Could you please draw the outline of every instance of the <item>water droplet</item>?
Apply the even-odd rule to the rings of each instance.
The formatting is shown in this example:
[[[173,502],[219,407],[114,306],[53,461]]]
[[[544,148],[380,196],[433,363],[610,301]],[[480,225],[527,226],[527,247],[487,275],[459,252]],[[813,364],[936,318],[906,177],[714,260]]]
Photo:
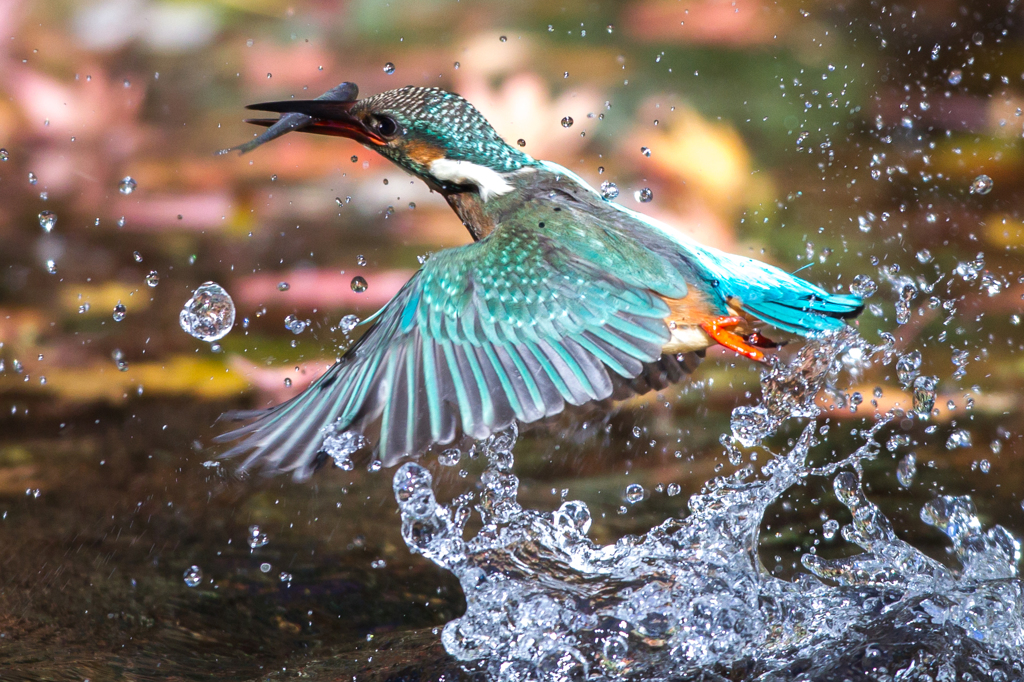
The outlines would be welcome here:
[[[183,577],[185,584],[189,587],[196,587],[201,583],[203,575],[201,568],[197,565],[193,565],[184,571]]]
[[[28,180],[31,185],[36,185],[38,181],[37,177],[33,172],[29,172],[28,175]]]
[[[634,483],[627,486],[624,493],[625,500],[631,504],[635,504],[643,500],[645,495],[645,489],[639,484]]]
[[[653,193],[651,189],[645,187],[635,192],[634,195],[635,200],[640,203],[647,203],[653,200]]]
[[[143,258],[139,251],[134,251],[133,254],[133,258],[135,262],[140,263],[143,261]]]
[[[642,155],[649,158],[651,156],[651,152],[650,148],[643,146],[642,145],[641,150]]]
[[[823,523],[822,530],[823,537],[826,539],[831,539],[834,537],[840,526],[837,520],[829,519]]]
[[[349,334],[360,322],[360,318],[353,314],[349,314],[342,317],[337,328],[344,334]]]
[[[366,291],[368,287],[367,281],[361,276],[354,276],[351,281],[351,290],[357,293],[361,293]]]
[[[613,33],[614,27],[614,26],[610,24],[608,25],[607,25],[606,29],[609,34]]]
[[[933,257],[931,253],[928,249],[922,249],[916,253],[916,258],[921,264],[926,264],[932,261]]]
[[[9,153],[6,149],[2,148],[0,148],[0,161],[4,161],[5,162],[9,160]]]
[[[916,455],[913,453],[909,453],[903,457],[898,466],[896,474],[897,480],[900,485],[905,488],[910,487],[916,474]]]
[[[445,450],[438,455],[438,461],[442,466],[453,467],[458,465],[461,459],[462,453],[459,448],[450,448]]]
[[[51,211],[45,210],[38,214],[38,220],[40,227],[47,233],[51,233],[57,222],[57,215]]]
[[[49,274],[56,274],[56,262],[51,259],[46,261],[45,265],[46,269]]]
[[[507,37],[503,35],[501,37],[500,35],[499,41],[503,43],[507,42]]]
[[[460,62],[456,61],[453,66],[454,66],[454,69],[457,70],[460,68]]]
[[[909,386],[917,376],[922,362],[922,356],[920,351],[915,350],[907,353],[900,357],[896,365],[896,370],[898,379],[903,386]]]
[[[267,534],[262,531],[259,525],[250,525],[248,529],[247,540],[248,546],[252,549],[260,548],[268,544],[269,540]]]
[[[981,459],[978,463],[978,469],[984,474],[990,473],[991,469],[991,464],[989,460],[985,459]]]
[[[307,322],[300,319],[295,316],[290,314],[284,320],[284,325],[286,329],[297,335],[302,333],[306,328]]]
[[[613,200],[619,196],[619,190],[615,183],[607,181],[601,183],[600,189],[602,198],[606,200]]]
[[[124,372],[128,371],[128,364],[121,349],[115,349],[111,352],[111,356],[115,364],[119,371]]]
[[[288,377],[287,377],[283,380],[283,384],[286,388],[290,388],[292,385],[292,379]]]
[[[517,142],[518,146],[523,147],[527,146],[526,145],[526,140],[521,138],[517,140]]]
[[[962,71],[959,69],[952,69],[949,73],[948,78],[948,82],[952,85],[957,85],[961,82],[962,78]]]
[[[355,467],[350,456],[364,447],[368,444],[367,439],[359,433],[354,431],[343,431],[339,433],[333,425],[321,445],[321,450],[331,458],[336,466],[346,471],[350,471]]]
[[[674,483],[670,483],[667,487],[666,492],[669,497],[673,497],[679,495],[681,491],[681,485]]]
[[[853,280],[849,288],[851,293],[856,296],[863,299],[871,297],[877,290],[877,284],[869,277],[865,275],[856,275]]]
[[[969,191],[973,194],[985,195],[991,191],[994,185],[993,181],[988,175],[983,174],[976,177],[971,184]]]
[[[926,419],[930,417],[936,398],[936,387],[938,382],[938,378],[934,376],[918,376],[913,382],[913,390],[912,399],[914,412],[919,416]]]
[[[395,66],[392,62],[388,62],[383,66],[383,70],[385,74],[391,75],[395,73]]]
[[[290,286],[287,282],[283,281],[278,283],[277,287],[278,291],[283,292],[290,290]]]
[[[130,195],[137,187],[137,183],[131,176],[125,176],[120,182],[118,187],[121,194],[126,195]]]
[[[562,127],[567,128],[571,127],[574,122],[572,118],[568,116],[566,116],[561,119],[561,123]]]
[[[281,572],[279,575],[280,582],[288,583],[290,584],[293,580],[293,575],[289,573],[285,572]]]
[[[948,438],[945,447],[949,450],[960,448],[970,447],[972,443],[971,433],[965,429],[959,429],[952,432]]]
[[[114,306],[112,315],[114,322],[120,322],[124,320],[126,315],[126,308],[120,301]]]
[[[78,309],[79,314],[83,314],[87,313],[90,309],[91,307],[89,303],[85,303],[81,305],[80,305]]]
[[[191,298],[187,301],[179,315],[179,323],[183,330],[198,339],[210,342],[218,340],[226,336],[233,326],[235,319],[235,306],[228,292],[218,284],[211,282],[206,282],[194,291]]]
[[[357,265],[362,266],[366,266],[367,262],[367,261],[364,255],[360,254],[359,253],[356,258]]]
[[[145,280],[146,284],[150,287],[156,287],[159,283],[159,275],[156,270],[152,270],[146,275]]]

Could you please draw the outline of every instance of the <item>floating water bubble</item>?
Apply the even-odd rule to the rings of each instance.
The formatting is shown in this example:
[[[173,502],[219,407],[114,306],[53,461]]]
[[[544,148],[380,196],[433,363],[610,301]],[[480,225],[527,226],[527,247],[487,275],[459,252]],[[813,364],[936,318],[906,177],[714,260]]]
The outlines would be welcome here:
[[[896,365],[897,377],[899,381],[904,387],[908,387],[917,376],[922,362],[922,356],[920,351],[914,350],[908,352],[901,356]]]
[[[368,287],[367,281],[361,276],[354,276],[351,281],[351,290],[357,293],[362,293],[366,291]]]
[[[134,251],[133,254],[133,258],[135,262],[140,263],[143,261],[143,258],[139,251]]]
[[[159,283],[160,280],[158,272],[156,270],[152,270],[146,275],[145,280],[146,284],[150,287],[156,287]]]
[[[971,433],[965,429],[959,429],[952,432],[949,436],[946,442],[946,450],[952,450],[962,448],[970,447],[972,443]]]
[[[443,466],[452,467],[457,466],[461,460],[462,454],[461,450],[458,448],[447,448],[438,455],[438,463]]]
[[[267,545],[269,541],[267,534],[263,532],[259,525],[249,525],[247,536],[247,544],[252,549],[256,549]]]
[[[352,332],[360,322],[360,318],[353,314],[349,314],[342,317],[339,323],[338,328],[342,333],[347,335]]]
[[[46,271],[50,274],[56,274],[57,270],[56,268],[56,264],[55,260],[50,259],[45,262]]]
[[[57,222],[57,215],[49,210],[44,210],[38,214],[38,220],[40,227],[47,233],[51,233]]]
[[[272,570],[272,566],[269,562],[264,562],[260,564],[259,568],[262,573],[268,573]]]
[[[860,274],[855,276],[849,288],[851,293],[856,296],[863,299],[870,298],[877,290],[877,285],[870,277]]]
[[[671,483],[667,486],[666,493],[669,497],[673,497],[679,495],[681,491],[681,486],[675,483]]]
[[[501,37],[500,35],[499,41],[503,43],[507,42],[507,36],[502,35]]]
[[[982,195],[988,194],[993,188],[994,184],[991,178],[987,175],[982,174],[977,176],[972,182],[969,189],[970,193]]]
[[[388,62],[383,66],[383,70],[385,74],[391,75],[395,73],[395,66],[392,62]]]
[[[194,291],[191,298],[187,301],[179,315],[179,323],[182,329],[197,339],[211,342],[221,339],[229,333],[235,322],[235,306],[228,292],[218,284],[211,282],[206,282]]]
[[[642,145],[641,150],[642,155],[649,158],[651,155],[651,150],[647,147]]]
[[[566,116],[561,119],[561,124],[563,128],[568,128],[572,126],[574,122],[572,118],[568,116]]]
[[[362,266],[366,266],[367,262],[367,261],[364,255],[360,254],[359,253],[356,258],[357,265]]]
[[[928,249],[922,249],[916,253],[916,258],[920,263],[925,264],[930,262],[934,259],[931,253]]]
[[[130,195],[137,187],[137,183],[131,176],[125,176],[120,182],[118,186],[119,192],[123,195]]]
[[[619,190],[614,182],[606,181],[601,183],[600,188],[602,198],[609,201],[619,197]]]
[[[653,193],[650,188],[644,187],[634,193],[634,197],[637,202],[642,203],[646,203],[652,201],[653,197]]]
[[[118,349],[114,349],[111,353],[111,356],[115,364],[119,371],[126,372],[129,367],[122,350]]]
[[[912,400],[914,412],[919,416],[926,419],[930,417],[936,400],[936,387],[938,383],[938,378],[934,376],[918,376],[913,380]]]
[[[120,301],[114,306],[113,310],[112,317],[115,322],[120,322],[124,320],[126,316],[126,307]]]
[[[201,583],[203,575],[201,568],[197,565],[193,565],[184,571],[183,577],[185,584],[189,587],[196,587]]]
[[[839,522],[833,519],[828,519],[823,523],[822,530],[822,535],[826,540],[830,540],[834,537],[840,526]]]
[[[339,431],[337,425],[333,425],[328,428],[320,450],[331,458],[336,466],[346,471],[354,470],[354,464],[351,458],[353,454],[367,445],[368,441],[363,435],[355,431],[350,431],[343,428]]]
[[[952,85],[958,85],[962,80],[962,73],[961,69],[953,69],[949,72],[947,80]]]
[[[628,485],[625,490],[624,494],[625,500],[631,504],[635,504],[643,500],[645,496],[645,489],[639,484],[634,483]]]
[[[991,462],[987,459],[981,459],[978,463],[978,469],[984,474],[990,473],[991,467]]]
[[[286,329],[297,335],[302,333],[307,328],[307,322],[300,319],[294,315],[288,314],[284,320],[284,325]]]
[[[282,281],[277,284],[277,289],[281,292],[285,292],[289,290],[290,286],[288,282]]]
[[[525,139],[519,138],[517,141],[517,145],[521,147],[525,147],[526,143]]]
[[[0,148],[0,161],[5,162],[9,160],[9,151],[3,148]]]
[[[898,483],[905,488],[909,488],[913,482],[917,470],[916,463],[916,455],[913,453],[908,453],[902,459],[898,465],[896,475]]]
[[[291,387],[293,383],[291,378],[290,377],[286,377],[283,381],[283,385],[287,388]]]
[[[37,177],[33,172],[29,172],[28,175],[28,180],[31,185],[36,185],[38,181]]]

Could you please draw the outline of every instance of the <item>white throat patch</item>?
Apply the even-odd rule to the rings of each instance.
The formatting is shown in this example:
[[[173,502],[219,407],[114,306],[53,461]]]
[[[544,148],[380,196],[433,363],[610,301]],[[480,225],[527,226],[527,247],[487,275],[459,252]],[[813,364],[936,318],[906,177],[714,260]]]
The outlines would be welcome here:
[[[458,184],[472,184],[478,187],[481,199],[486,201],[493,196],[499,196],[509,192],[515,188],[507,182],[502,174],[490,168],[467,161],[440,158],[432,161],[429,167],[431,174],[440,179]]]

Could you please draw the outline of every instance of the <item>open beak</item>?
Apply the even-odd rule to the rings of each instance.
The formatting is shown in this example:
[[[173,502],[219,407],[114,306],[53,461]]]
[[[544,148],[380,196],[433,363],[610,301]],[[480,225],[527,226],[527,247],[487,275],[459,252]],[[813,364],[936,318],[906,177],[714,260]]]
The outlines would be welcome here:
[[[246,109],[281,113],[278,119],[245,119],[249,123],[266,127],[267,131],[251,141],[237,147],[243,154],[288,132],[298,131],[344,137],[354,140],[363,144],[384,145],[386,140],[349,112],[357,101],[358,89],[354,83],[343,83],[314,100],[290,100],[249,105]]]

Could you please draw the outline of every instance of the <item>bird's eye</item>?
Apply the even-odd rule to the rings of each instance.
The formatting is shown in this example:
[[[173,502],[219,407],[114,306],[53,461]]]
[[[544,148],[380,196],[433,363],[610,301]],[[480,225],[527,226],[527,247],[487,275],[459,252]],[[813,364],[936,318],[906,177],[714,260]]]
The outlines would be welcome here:
[[[397,123],[393,118],[386,116],[375,116],[373,125],[376,131],[382,136],[386,138],[394,136],[398,131],[399,127]]]

